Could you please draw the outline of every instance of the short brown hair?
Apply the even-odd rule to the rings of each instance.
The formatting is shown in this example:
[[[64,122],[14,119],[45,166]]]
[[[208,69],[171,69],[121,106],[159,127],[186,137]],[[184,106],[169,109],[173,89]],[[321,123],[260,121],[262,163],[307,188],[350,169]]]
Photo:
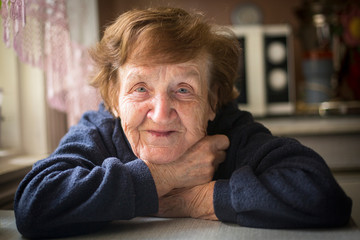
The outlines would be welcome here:
[[[200,53],[205,52],[210,58],[209,101],[214,111],[235,99],[238,94],[234,84],[238,71],[240,50],[238,42],[232,33],[221,27],[208,23],[200,13],[190,13],[178,8],[152,8],[144,10],[131,10],[119,16],[111,25],[107,27],[101,40],[90,52],[97,68],[95,76],[90,83],[99,89],[106,107],[112,112],[117,109],[119,88],[118,81],[118,68],[128,62],[144,62],[155,59],[157,63],[182,63],[196,58]]]

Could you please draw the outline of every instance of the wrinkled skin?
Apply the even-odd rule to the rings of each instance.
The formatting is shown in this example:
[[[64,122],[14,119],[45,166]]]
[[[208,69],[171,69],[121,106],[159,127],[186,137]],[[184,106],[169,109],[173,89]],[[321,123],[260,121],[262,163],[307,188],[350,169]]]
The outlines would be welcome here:
[[[139,65],[127,63],[118,69],[120,80],[119,105],[115,113],[121,120],[122,127],[136,156],[144,161],[149,168],[154,179],[159,199],[159,211],[158,216],[173,217],[182,217],[186,216],[199,218],[216,219],[214,212],[212,200],[214,184],[211,180],[216,168],[225,158],[225,151],[229,144],[227,137],[223,135],[211,136],[206,136],[207,122],[214,119],[215,115],[208,101],[208,62],[206,58],[200,57],[186,63],[162,65],[156,64]]]
[[[213,119],[215,115],[207,101],[208,92],[207,81],[206,61],[199,63],[196,60],[181,64],[145,66],[139,66],[127,64],[120,69],[119,115],[121,119],[122,126],[136,156],[149,162],[156,163],[166,163],[174,161],[186,151],[190,147],[206,135],[207,121]]]

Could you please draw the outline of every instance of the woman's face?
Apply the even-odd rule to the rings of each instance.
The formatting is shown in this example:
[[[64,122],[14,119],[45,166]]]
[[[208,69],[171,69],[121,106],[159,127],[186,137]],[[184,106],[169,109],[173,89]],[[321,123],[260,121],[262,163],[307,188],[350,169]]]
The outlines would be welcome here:
[[[175,160],[179,157],[189,148],[206,135],[208,120],[212,120],[215,116],[208,101],[208,60],[203,58],[202,58],[179,64],[159,65],[144,65],[126,64],[119,69],[120,86],[118,112],[117,114],[121,119],[121,124],[135,154],[139,158],[156,164],[167,163]]]

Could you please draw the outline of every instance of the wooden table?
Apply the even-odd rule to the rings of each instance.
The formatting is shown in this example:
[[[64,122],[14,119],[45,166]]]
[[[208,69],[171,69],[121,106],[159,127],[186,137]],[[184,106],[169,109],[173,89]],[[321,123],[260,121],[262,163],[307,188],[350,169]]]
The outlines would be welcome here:
[[[92,234],[68,238],[66,239],[99,239],[103,240],[110,239],[124,239],[128,240],[135,239],[183,239],[189,240],[193,239],[200,240],[209,240],[216,239],[224,240],[233,239],[239,240],[244,239],[249,240],[254,239],[265,240],[274,239],[279,240],[283,239],[290,240],[302,239],[349,240],[360,240],[360,230],[355,225],[351,223],[346,227],[333,229],[312,229],[290,230],[259,229],[243,227],[233,224],[229,224],[216,221],[210,221],[186,218],[168,219],[162,218],[142,217],[127,221],[116,221],[111,224],[101,231]],[[19,232],[17,231],[13,211],[0,211],[0,240],[18,240],[23,239]]]

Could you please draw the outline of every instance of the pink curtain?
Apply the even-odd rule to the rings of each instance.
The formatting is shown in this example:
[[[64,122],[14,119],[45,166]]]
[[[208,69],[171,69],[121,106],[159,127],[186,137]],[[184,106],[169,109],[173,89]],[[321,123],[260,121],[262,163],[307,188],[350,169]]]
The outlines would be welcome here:
[[[20,61],[27,63],[44,70],[46,77],[47,100],[50,107],[67,113],[68,125],[70,126],[76,123],[85,110],[96,109],[101,100],[99,95],[95,89],[88,85],[88,82],[93,66],[87,51],[87,47],[71,39],[69,25],[66,0],[2,0],[1,13],[4,28],[3,39],[5,43],[8,47],[13,47]],[[86,9],[86,1],[82,1],[84,6],[79,8],[79,14],[83,13],[82,9]],[[86,20],[82,23],[86,24]]]

